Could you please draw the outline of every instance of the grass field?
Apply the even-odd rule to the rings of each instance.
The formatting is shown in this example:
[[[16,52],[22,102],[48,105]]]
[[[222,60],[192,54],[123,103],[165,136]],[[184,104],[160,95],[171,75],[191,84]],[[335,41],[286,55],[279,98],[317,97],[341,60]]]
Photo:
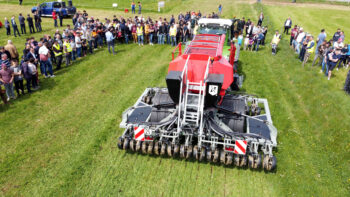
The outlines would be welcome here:
[[[133,104],[146,87],[165,86],[165,77],[172,50],[170,46],[156,46],[117,45],[117,56],[110,56],[105,49],[76,63],[72,66],[61,70],[54,79],[41,79],[41,90],[16,100],[8,107],[0,105],[0,196],[7,196],[256,196],[348,196],[350,192],[350,98],[341,90],[345,79],[346,70],[335,71],[335,77],[328,81],[319,73],[319,68],[307,66],[303,69],[288,45],[290,39],[284,35],[278,55],[272,56],[267,46],[257,53],[251,52],[242,52],[240,57],[242,73],[246,76],[243,89],[248,93],[268,98],[274,123],[279,131],[278,141],[279,145],[276,155],[278,162],[278,170],[274,173],[226,167],[218,165],[127,153],[117,148],[116,141],[123,131],[118,127],[122,112]],[[347,7],[340,10],[310,7],[298,7],[283,5],[258,5],[237,1],[221,0],[224,7],[223,17],[244,16],[255,20],[262,9],[267,19],[263,22],[270,28],[267,40],[270,40],[274,29],[281,29],[283,22],[287,16],[292,16],[293,22],[303,26],[308,31],[316,35],[320,28],[326,28],[329,38],[338,27],[344,29],[346,35],[350,33],[350,21],[342,19],[349,11]],[[161,14],[151,11],[146,14],[155,17],[174,14],[192,9],[200,9],[203,13],[217,10],[217,3],[209,0],[199,1],[187,0],[177,2],[176,6]],[[0,7],[0,18],[12,15],[14,11],[26,13],[30,9],[29,5],[20,7],[16,5],[2,3]],[[90,15],[101,17],[124,14],[120,11],[93,9],[89,8],[95,2],[86,0],[87,10]],[[45,33],[52,33],[54,29],[51,19],[44,19],[45,32],[33,35],[37,38]],[[19,48],[23,49],[24,37],[18,38],[10,37]],[[7,39],[4,29],[0,29],[0,45],[4,45]]]

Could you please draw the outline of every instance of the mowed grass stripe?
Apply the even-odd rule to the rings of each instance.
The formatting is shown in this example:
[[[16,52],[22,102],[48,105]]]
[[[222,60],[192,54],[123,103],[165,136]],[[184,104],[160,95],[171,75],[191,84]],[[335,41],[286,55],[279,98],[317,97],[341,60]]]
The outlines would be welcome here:
[[[72,118],[70,117],[69,117],[69,114],[66,113],[67,111],[64,112],[65,115],[62,115],[65,117],[59,117],[58,122],[57,120],[58,124],[57,126],[59,130],[60,126],[60,125],[64,127],[64,126],[66,124],[62,124],[61,119],[64,118]],[[39,139],[46,142],[44,142],[44,144],[51,143],[50,141],[45,141],[49,139],[41,139],[43,134],[44,133],[39,133],[41,134],[37,135],[37,139]],[[65,109],[69,111],[71,110],[69,106],[65,106],[69,108]],[[39,147],[41,145],[39,144],[42,144],[37,142],[33,144],[38,144]],[[60,143],[64,143],[62,145],[63,148],[65,146],[64,141]],[[88,92],[84,92],[87,94],[94,95]],[[44,125],[44,129],[46,133],[47,132],[47,128],[46,130]],[[87,116],[89,116],[89,112],[87,110]],[[63,100],[63,104],[64,103],[68,100]],[[77,111],[77,113],[81,112],[78,110],[73,110],[76,111]],[[55,147],[58,148],[60,147],[52,146],[53,149]],[[73,96],[77,94],[75,93],[74,93],[72,97],[75,97]],[[82,96],[79,98],[83,99],[84,97]],[[86,86],[89,86],[89,83],[87,83]],[[37,149],[38,147],[33,146]],[[101,80],[104,80],[102,77]],[[72,99],[67,99],[70,100],[72,101]],[[19,152],[21,151],[17,151],[17,153]],[[64,128],[63,129],[62,131],[64,131]],[[127,70],[127,69],[128,68],[124,69]],[[108,71],[105,72],[108,73]],[[68,115],[68,116],[68,117],[65,116]],[[81,115],[80,118],[82,118]],[[34,162],[33,166],[35,164]],[[78,140],[80,139],[75,139]],[[69,142],[68,140],[67,142]],[[97,71],[98,73],[98,70]],[[69,104],[69,101],[68,102]]]

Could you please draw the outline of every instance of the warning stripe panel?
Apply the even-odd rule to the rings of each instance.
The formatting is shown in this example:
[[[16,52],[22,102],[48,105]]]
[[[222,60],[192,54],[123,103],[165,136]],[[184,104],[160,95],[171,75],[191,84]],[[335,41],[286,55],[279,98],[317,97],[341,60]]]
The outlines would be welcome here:
[[[134,139],[136,140],[139,140],[144,141],[144,129],[141,127],[134,127],[134,137],[135,135]]]
[[[247,141],[243,140],[236,140],[235,144],[235,148],[234,153],[239,154],[245,155],[246,153]]]

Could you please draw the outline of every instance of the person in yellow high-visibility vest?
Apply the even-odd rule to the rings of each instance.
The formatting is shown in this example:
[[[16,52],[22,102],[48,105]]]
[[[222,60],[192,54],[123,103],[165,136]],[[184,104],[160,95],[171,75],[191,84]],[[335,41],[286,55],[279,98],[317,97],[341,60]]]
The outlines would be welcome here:
[[[136,30],[138,41],[139,46],[142,45],[143,45],[143,39],[144,41],[143,36],[143,28],[140,23],[137,25],[137,30]]]
[[[176,40],[177,29],[175,25],[173,24],[171,24],[171,26],[169,30],[170,37],[171,41],[171,45],[174,46],[176,46],[177,45]]]
[[[62,60],[63,51],[62,46],[59,45],[57,40],[55,40],[53,45],[52,48],[53,51],[56,59],[56,69],[59,70],[61,68]]]
[[[277,52],[277,47],[281,39],[281,35],[280,35],[278,30],[276,30],[276,31],[271,42],[272,49],[272,53],[274,56]]]
[[[64,38],[63,48],[64,56],[65,54],[66,66],[68,66],[70,64],[71,60],[71,56],[72,48],[69,41],[68,42],[68,38],[66,38],[65,40]]]
[[[306,50],[303,61],[302,66],[304,67],[305,64],[308,60],[311,54],[314,53],[315,49],[315,42],[312,35],[311,37],[310,35],[309,42],[307,44]]]

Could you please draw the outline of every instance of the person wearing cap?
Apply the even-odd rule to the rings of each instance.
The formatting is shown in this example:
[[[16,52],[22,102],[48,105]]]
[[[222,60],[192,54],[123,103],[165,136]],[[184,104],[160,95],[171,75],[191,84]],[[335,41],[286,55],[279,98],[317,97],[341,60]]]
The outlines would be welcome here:
[[[0,81],[5,87],[7,97],[7,101],[9,101],[11,99],[16,99],[16,97],[14,93],[13,82],[14,78],[14,74],[12,69],[8,68],[6,64],[2,63],[4,64],[1,64],[2,69],[0,71]]]
[[[341,30],[339,27],[336,32],[334,34],[332,39],[334,44],[335,43],[339,40],[339,39],[341,35]]]
[[[333,70],[336,66],[339,60],[341,55],[340,54],[340,50],[334,49],[333,52],[329,53],[328,56],[328,62],[327,60],[328,66],[328,79],[329,81]]]
[[[308,60],[311,54],[314,53],[315,49],[315,43],[313,37],[314,36],[310,36],[309,40],[306,47],[305,54],[303,60],[302,66],[304,67],[305,64]]]

